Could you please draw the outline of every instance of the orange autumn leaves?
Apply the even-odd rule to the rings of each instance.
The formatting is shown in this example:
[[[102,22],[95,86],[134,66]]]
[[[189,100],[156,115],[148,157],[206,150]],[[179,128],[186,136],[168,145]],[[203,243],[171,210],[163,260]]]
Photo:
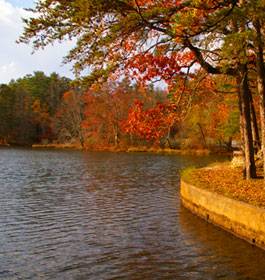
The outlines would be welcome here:
[[[122,123],[122,127],[125,132],[135,134],[141,138],[145,138],[148,142],[149,141],[156,143],[158,142],[160,138],[164,137],[168,132],[171,126],[179,120],[174,113],[175,107],[172,105],[168,105],[161,103],[157,102],[155,108],[144,109],[144,103],[139,100],[140,99],[135,99],[135,108],[129,110],[128,119]]]
[[[196,170],[191,171],[188,177],[190,182],[201,188],[232,198],[258,206],[265,208],[265,191],[262,179],[244,180],[241,172],[239,172],[238,168],[232,168],[227,164],[212,168],[207,168]]]
[[[169,51],[171,44],[157,45],[154,53],[148,53],[138,54],[132,59],[128,60],[126,72],[126,74],[141,83],[152,82],[156,80],[165,80],[169,87],[173,86],[175,81],[179,80],[179,75],[184,75],[183,67],[195,64],[195,58],[192,52],[188,51],[183,52],[179,51]],[[163,54],[167,52],[167,55]]]
[[[176,83],[167,91],[161,91],[162,97],[156,98],[155,89],[148,88],[148,86],[140,88],[140,85],[131,85],[128,80],[120,82],[116,81],[110,81],[105,84],[86,92],[83,97],[84,107],[83,113],[85,118],[82,123],[83,128],[87,137],[98,137],[108,142],[112,142],[116,139],[128,136],[133,136],[138,137],[155,144],[162,143],[168,138],[171,127],[177,125],[181,122],[186,121],[185,125],[189,125],[188,118],[192,117],[196,123],[199,122],[205,133],[206,138],[210,138],[219,137],[220,132],[219,127],[226,124],[231,107],[224,103],[224,96],[214,92],[219,81],[203,74],[197,73],[191,73],[188,80],[180,74],[175,81]],[[194,115],[195,111],[200,112],[208,112],[207,122],[203,122]]]

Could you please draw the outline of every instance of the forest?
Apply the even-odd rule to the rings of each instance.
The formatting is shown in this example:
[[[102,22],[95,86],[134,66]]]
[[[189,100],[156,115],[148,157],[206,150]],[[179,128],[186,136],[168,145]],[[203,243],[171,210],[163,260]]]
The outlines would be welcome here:
[[[189,81],[189,92],[182,101],[181,108],[176,109],[175,95],[170,95],[167,90],[156,87],[150,84],[143,90],[139,84],[133,84],[127,79],[116,81],[109,81],[99,87],[92,90],[85,90],[80,87],[75,88],[72,80],[54,73],[47,77],[43,72],[36,72],[32,75],[28,75],[15,81],[11,80],[8,85],[2,84],[0,90],[0,111],[1,125],[0,132],[2,144],[17,145],[30,145],[40,143],[69,143],[95,149],[111,147],[150,146],[155,145],[162,148],[185,149],[221,148],[226,151],[232,148],[232,140],[239,140],[239,114],[236,99],[236,92],[231,83],[215,80],[209,77],[195,77],[193,83]],[[213,93],[206,99],[204,94],[205,90]],[[226,94],[218,89],[227,87]],[[254,97],[257,106],[257,93]]]
[[[36,2],[36,7],[29,10],[36,15],[29,19],[24,19],[25,25],[24,31],[17,43],[32,43],[35,51],[57,41],[76,39],[76,45],[64,59],[65,63],[73,62],[77,79],[72,86],[62,93],[58,91],[59,102],[54,105],[52,94],[47,92],[43,96],[28,89],[20,116],[14,108],[14,124],[6,122],[3,138],[12,136],[7,133],[12,126],[16,128],[12,132],[15,137],[23,137],[15,130],[22,130],[15,123],[25,117],[22,127],[31,124],[33,140],[44,138],[49,140],[67,141],[78,140],[83,145],[137,145],[145,141],[157,145],[168,145],[169,147],[202,146],[206,147],[212,143],[219,143],[220,148],[224,143],[229,150],[233,139],[240,139],[244,158],[244,174],[247,179],[256,177],[255,153],[259,150],[265,150],[265,76],[264,53],[265,32],[264,28],[265,0],[229,0],[223,1],[209,0],[205,1],[197,0],[126,0],[122,1],[96,0],[45,0]],[[2,86],[1,99],[4,91],[11,91],[17,100],[16,81],[6,87]],[[166,86],[162,89],[155,88],[156,83],[162,81]],[[31,82],[34,76],[26,78]],[[18,101],[13,106],[21,106]]]

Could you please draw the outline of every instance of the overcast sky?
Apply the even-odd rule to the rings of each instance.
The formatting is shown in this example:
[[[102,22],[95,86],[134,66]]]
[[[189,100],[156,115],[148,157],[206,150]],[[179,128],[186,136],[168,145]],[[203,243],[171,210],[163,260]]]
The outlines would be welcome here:
[[[46,75],[50,75],[53,71],[62,76],[73,78],[74,77],[70,70],[72,66],[68,65],[62,65],[63,56],[65,56],[73,44],[72,42],[66,42],[62,44],[57,44],[54,46],[49,46],[44,50],[39,50],[32,54],[32,45],[16,44],[15,42],[22,33],[23,31],[23,23],[20,17],[27,17],[28,12],[23,9],[24,8],[34,7],[34,0],[0,0],[0,39],[1,37],[0,46],[0,83],[7,83],[12,79],[16,79],[24,76],[27,74],[33,74],[34,71],[43,71]]]

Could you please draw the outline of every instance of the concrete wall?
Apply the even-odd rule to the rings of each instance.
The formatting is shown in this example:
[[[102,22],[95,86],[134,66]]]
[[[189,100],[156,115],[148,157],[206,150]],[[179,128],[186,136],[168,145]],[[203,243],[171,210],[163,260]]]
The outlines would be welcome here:
[[[265,209],[260,208],[216,194],[193,186],[181,180],[181,197],[182,203],[186,208],[202,217],[208,221],[223,228],[224,229],[264,249],[265,249]]]

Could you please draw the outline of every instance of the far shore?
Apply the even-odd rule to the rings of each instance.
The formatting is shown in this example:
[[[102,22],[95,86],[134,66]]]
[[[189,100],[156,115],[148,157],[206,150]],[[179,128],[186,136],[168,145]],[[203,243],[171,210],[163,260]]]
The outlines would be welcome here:
[[[81,145],[71,144],[61,144],[51,143],[49,144],[33,144],[31,148],[49,149],[70,149],[83,150],[102,151],[119,152],[123,152],[134,153],[132,152],[141,153],[163,154],[176,155],[196,155],[200,156],[214,154],[228,155],[232,155],[232,151],[214,150],[215,151],[208,149],[182,149],[184,150],[178,149],[162,148],[142,146],[134,147],[117,147],[113,146],[107,147],[82,147]]]

